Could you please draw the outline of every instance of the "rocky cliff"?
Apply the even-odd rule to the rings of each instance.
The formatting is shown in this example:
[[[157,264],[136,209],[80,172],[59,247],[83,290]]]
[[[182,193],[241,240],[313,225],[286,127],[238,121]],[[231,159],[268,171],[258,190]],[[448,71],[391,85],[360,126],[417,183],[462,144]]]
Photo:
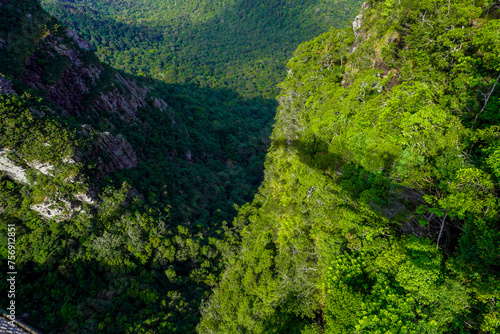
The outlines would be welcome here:
[[[19,315],[27,322],[45,333],[144,332],[194,333],[200,304],[214,284],[219,271],[218,254],[211,240],[224,230],[223,221],[231,221],[236,211],[234,203],[242,204],[251,198],[260,181],[271,121],[275,108],[274,101],[243,98],[228,90],[215,90],[190,84],[168,84],[119,72],[98,61],[87,43],[46,14],[35,0],[0,0],[0,208],[0,228],[12,223],[16,228],[16,268],[23,283],[16,294]],[[0,304],[9,304],[6,294],[0,297]],[[0,289],[7,284],[0,274]],[[0,233],[0,240],[4,241],[8,233]]]
[[[0,1],[0,9],[18,20],[18,25],[12,25],[11,30],[0,31],[0,94],[7,96],[23,96],[28,92],[42,99],[44,108],[29,108],[33,117],[40,120],[55,117],[78,118],[81,123],[91,123],[81,125],[77,136],[87,143],[85,152],[75,147],[74,154],[63,158],[67,161],[77,160],[83,162],[82,171],[92,160],[98,181],[114,171],[136,167],[138,162],[136,153],[125,137],[120,134],[99,131],[90,124],[104,123],[109,128],[115,128],[111,119],[118,119],[126,124],[140,124],[137,114],[140,108],[149,107],[164,111],[168,104],[162,99],[147,96],[150,90],[146,87],[138,84],[131,78],[98,61],[92,51],[89,43],[81,38],[71,29],[60,27],[57,22],[40,9],[38,2],[23,2],[18,5],[12,0]],[[13,153],[18,157],[12,161],[12,147],[3,147],[0,151],[0,170],[13,180],[26,184],[30,184],[28,175],[31,170],[53,178],[57,162],[30,160],[20,149]],[[32,209],[40,213],[44,218],[54,218],[59,221],[72,217],[80,211],[80,203],[97,204],[91,194],[78,193],[69,198],[56,193],[33,205]]]
[[[199,333],[412,333],[498,333],[500,329],[498,305],[500,242],[499,226],[500,124],[499,110],[500,52],[500,7],[497,3],[466,0],[405,1],[373,0],[364,5],[353,26],[342,30],[333,29],[300,46],[288,64],[288,77],[281,85],[282,91],[270,148],[266,160],[265,178],[253,203],[240,209],[236,222],[241,225],[241,242],[238,250],[225,255],[226,267],[219,285],[202,309],[203,317],[197,329]]]

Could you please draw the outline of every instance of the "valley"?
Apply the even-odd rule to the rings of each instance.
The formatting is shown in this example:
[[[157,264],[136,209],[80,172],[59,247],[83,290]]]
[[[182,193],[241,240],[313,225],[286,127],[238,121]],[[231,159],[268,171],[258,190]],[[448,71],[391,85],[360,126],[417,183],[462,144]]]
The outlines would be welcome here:
[[[0,0],[0,189],[1,291],[7,291],[8,230],[16,228],[17,318],[44,333],[285,333],[308,334],[384,333],[497,333],[500,329],[499,290],[500,227],[499,223],[500,139],[500,6],[496,1],[446,0],[419,1],[409,0],[338,1],[158,0],[42,0]],[[2,292],[0,303],[7,306],[12,299]]]

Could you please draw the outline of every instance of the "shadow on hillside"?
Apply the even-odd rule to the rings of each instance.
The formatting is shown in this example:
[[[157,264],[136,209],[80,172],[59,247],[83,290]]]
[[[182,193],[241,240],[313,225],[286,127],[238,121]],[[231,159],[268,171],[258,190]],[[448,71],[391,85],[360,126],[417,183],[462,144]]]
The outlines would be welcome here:
[[[367,204],[374,213],[389,220],[389,225],[397,229],[400,234],[412,234],[418,237],[429,237],[436,240],[441,227],[441,220],[435,217],[425,226],[421,226],[417,219],[423,217],[416,217],[414,213],[418,206],[425,204],[422,190],[407,187],[400,184],[391,176],[391,162],[382,168],[371,171],[348,161],[339,155],[328,151],[329,143],[316,139],[310,143],[299,140],[289,142],[285,140],[273,141],[273,146],[288,148],[291,154],[296,154],[305,165],[319,171],[333,179],[335,183],[341,187],[343,196],[348,196],[354,202]],[[451,252],[457,245],[460,232],[449,218],[446,222],[440,241],[440,245]]]
[[[174,265],[164,266],[157,264],[145,266],[131,256],[120,264],[110,265],[96,259],[86,260],[73,258],[69,261],[53,254],[46,263],[41,264],[30,261],[18,266],[18,272],[16,276],[16,318],[44,333],[123,333],[133,328],[138,332],[169,333],[173,330],[185,333],[194,333],[199,319],[199,306],[204,296],[202,292],[209,289],[204,284],[188,277],[197,261],[175,261]],[[0,300],[5,305],[10,304],[6,293]],[[169,268],[169,276],[165,275],[165,268]],[[6,274],[0,274],[1,278],[6,278]]]
[[[270,135],[277,104],[275,100],[260,98],[243,98],[237,93],[228,89],[215,89],[197,86],[193,84],[168,84],[149,78],[123,74],[150,88],[148,99],[153,106],[155,99],[162,99],[168,104],[161,109],[152,106],[141,108],[138,115],[140,122],[133,123],[127,122],[118,115],[110,115],[93,125],[99,130],[123,135],[132,146],[139,160],[137,168],[119,170],[104,180],[100,187],[111,186],[115,187],[123,182],[129,183],[142,197],[145,204],[162,210],[169,209],[172,225],[185,224],[210,235],[220,228],[222,221],[231,221],[236,214],[235,206],[250,202],[262,180],[265,156],[270,144]]]
[[[403,186],[391,177],[389,169],[390,165],[381,170],[370,171],[347,161],[343,157],[328,151],[329,143],[317,139],[312,142],[279,140],[273,140],[272,146],[288,149],[291,154],[296,154],[302,163],[313,169],[317,170],[331,178],[341,189],[342,196],[349,197],[353,204],[357,202],[367,204],[375,215],[385,218],[390,223],[379,227],[389,227],[398,235],[412,235],[418,237],[414,239],[405,239],[405,251],[413,265],[424,270],[437,270],[436,265],[432,260],[438,252],[443,252],[444,257],[456,255],[460,248],[459,242],[464,232],[463,227],[457,225],[464,223],[448,217],[445,221],[444,227],[439,243],[439,251],[435,250],[442,223],[441,219],[437,217],[432,218],[425,226],[420,225],[417,219],[424,218],[415,213],[417,207],[426,203],[423,198],[423,192],[419,189],[411,188]],[[476,265],[477,258],[471,257],[468,265]],[[456,267],[456,270],[467,272],[467,269]],[[373,219],[372,224],[378,224]],[[299,197],[306,194],[298,194]],[[427,212],[427,217],[431,216]]]
[[[197,21],[188,19],[192,13],[186,13],[176,18],[162,20],[145,17],[147,24],[140,21],[125,23],[114,18],[113,6],[93,7],[67,3],[50,6],[52,12],[69,23],[88,40],[100,48],[100,57],[108,63],[132,73],[146,73],[170,82],[190,82],[206,84],[215,87],[227,87],[250,96],[264,95],[273,98],[278,92],[275,86],[285,78],[285,64],[299,44],[327,31],[332,26],[343,27],[354,17],[362,0],[351,1],[343,0],[326,4],[322,1],[291,3],[276,0],[268,1],[236,0],[209,19]],[[136,18],[147,13],[133,12]]]

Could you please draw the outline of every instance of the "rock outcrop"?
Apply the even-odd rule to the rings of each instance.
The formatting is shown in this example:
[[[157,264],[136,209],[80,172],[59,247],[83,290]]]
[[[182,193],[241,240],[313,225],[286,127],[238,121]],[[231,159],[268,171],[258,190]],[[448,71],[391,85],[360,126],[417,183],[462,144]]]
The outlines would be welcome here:
[[[81,203],[86,203],[94,206],[96,203],[95,199],[90,195],[86,194],[78,194],[73,196],[73,198],[66,198],[60,194],[57,194],[50,198],[46,198],[43,202],[30,205],[30,208],[35,211],[47,220],[53,220],[60,222],[74,217],[82,213],[89,216],[88,212],[84,211]]]
[[[149,90],[148,88],[139,86],[132,80],[125,79],[121,74],[116,73],[113,78],[115,83],[112,89],[105,93],[101,93],[92,103],[93,107],[98,111],[102,110],[111,113],[120,113],[125,120],[138,121],[137,114],[138,108],[145,107],[147,106],[146,97]],[[121,88],[124,93],[121,93],[117,85]]]
[[[92,48],[90,43],[87,41],[83,39],[77,34],[75,30],[71,29],[67,29],[66,34],[69,37],[74,40],[74,41],[78,46],[80,49],[88,51]]]
[[[43,174],[47,175],[48,176],[54,176],[54,166],[53,166],[50,164],[42,162],[35,161],[27,164],[32,168],[37,170]]]
[[[9,73],[9,79],[0,74],[0,94],[22,94],[22,91],[16,92],[14,88],[26,85],[36,90],[50,102],[50,108],[38,110],[35,106],[29,108],[35,118],[42,118],[48,115],[65,117],[79,116],[88,119],[88,123],[96,124],[102,122],[108,124],[111,129],[116,128],[110,115],[116,116],[126,123],[141,125],[138,115],[139,108],[151,107],[164,111],[169,107],[163,99],[149,97],[150,88],[139,84],[128,76],[100,62],[93,53],[91,44],[80,37],[74,30],[66,28],[47,30],[35,18],[42,22],[48,22],[43,13],[23,13],[23,24],[33,31],[33,39],[26,38],[27,43],[35,43],[25,49],[30,52],[24,55],[16,71]],[[66,163],[82,163],[97,162],[97,181],[118,170],[137,167],[138,160],[135,151],[123,135],[96,131],[90,125],[84,124],[80,133],[87,142],[85,154],[75,147],[75,157],[68,157],[59,162]],[[95,184],[84,186],[87,190],[72,194],[51,194],[29,206],[44,218],[59,221],[67,220],[83,212],[85,206],[98,207],[99,203],[97,196],[98,190]],[[0,168],[10,179],[26,185],[36,187],[36,182],[30,183],[28,176],[30,169],[50,177],[58,177],[57,163],[52,164],[42,161],[23,161],[24,152],[13,152],[0,146]],[[10,47],[13,34],[0,35],[0,49]],[[65,180],[65,182],[79,182],[77,175]],[[16,159],[8,157],[10,153],[16,153]],[[5,1],[0,0],[0,5]]]
[[[96,148],[97,158],[99,162],[98,168],[100,177],[111,173],[117,170],[127,168],[132,168],[137,166],[137,160],[136,153],[126,139],[121,135],[114,136],[107,132],[99,133],[95,144]]]
[[[352,24],[353,28],[354,35],[357,37],[362,26],[362,14],[358,14],[355,18]]]
[[[166,102],[164,100],[156,98],[153,98],[152,103],[152,105],[162,111],[164,111],[168,106]]]
[[[82,212],[81,202],[85,202],[88,204],[95,204],[95,201],[90,194],[81,193],[74,195],[75,201],[70,201],[59,196],[46,198],[43,202],[30,205],[30,208],[35,211],[41,216],[46,219],[53,219],[57,221],[62,221],[73,217]],[[0,154],[0,170],[6,172],[9,177],[18,182],[25,184],[29,184],[26,174],[26,168],[18,165],[1,153]],[[46,165],[42,165],[42,169],[47,167]],[[3,212],[2,208],[0,208],[0,214]]]
[[[58,194],[46,198],[43,202],[33,204],[29,207],[38,213],[45,219],[53,219],[57,221],[62,221],[73,217],[83,211],[81,204],[84,202],[90,205],[96,205],[95,194],[91,191],[85,193],[81,192],[73,195],[73,199],[70,200]],[[53,177],[55,168],[51,165],[47,163],[36,162],[16,163],[7,156],[11,151],[7,149],[0,149],[0,171],[4,172],[13,180],[23,184],[30,185],[27,175],[27,169],[32,168],[43,174]],[[65,161],[71,163],[70,158]],[[0,207],[0,215],[2,210]]]
[[[134,80],[128,79],[118,72],[97,61],[90,52],[91,45],[79,37],[74,30],[66,29],[65,34],[66,39],[60,36],[49,35],[39,42],[38,50],[32,54],[26,65],[26,70],[22,80],[28,85],[43,92],[52,102],[61,108],[63,116],[70,116],[83,115],[97,117],[108,114],[119,114],[121,118],[130,122],[138,122],[137,113],[138,109],[150,105],[161,109],[166,107],[166,103],[158,98],[148,102],[149,88],[137,84]],[[48,68],[44,65],[47,57],[58,63],[57,68]]]
[[[368,2],[365,2],[361,7],[360,14],[357,15],[354,20],[352,24],[353,30],[355,37],[355,41],[352,46],[351,48],[351,52],[355,52],[356,48],[358,47],[360,43],[360,39],[362,38],[363,34],[362,27],[363,29],[363,20],[365,11],[369,6]]]
[[[30,208],[38,213],[43,217],[47,219],[53,219],[58,222],[63,221],[70,218],[82,209],[73,207],[71,203],[63,199],[58,199],[57,201],[49,199],[41,203],[35,204],[30,206]]]

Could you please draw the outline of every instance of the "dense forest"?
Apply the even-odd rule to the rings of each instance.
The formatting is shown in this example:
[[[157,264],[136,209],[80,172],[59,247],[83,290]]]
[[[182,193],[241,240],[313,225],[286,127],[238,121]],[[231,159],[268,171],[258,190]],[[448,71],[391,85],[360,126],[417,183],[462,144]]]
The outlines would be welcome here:
[[[137,2],[103,0],[41,1],[60,21],[46,13],[37,0],[0,0],[0,221],[1,291],[7,291],[8,226],[16,226],[17,317],[45,333],[422,333],[500,333],[500,311],[496,303],[500,293],[500,231],[498,198],[500,175],[500,4],[490,0],[371,0],[364,3],[347,1],[192,1],[154,0]],[[283,62],[298,42],[320,35],[300,45],[289,62],[286,78],[279,86],[278,109],[273,130],[275,83],[285,78]],[[92,43],[83,40],[63,25],[72,26]],[[1,294],[1,307],[10,303],[6,293]],[[351,27],[346,23],[359,13]]]
[[[134,77],[101,63],[85,44],[44,11],[35,0],[0,2],[0,170],[0,204],[2,261],[7,258],[7,225],[15,223],[18,279],[18,316],[44,332],[62,333],[85,332],[134,333],[152,331],[190,333],[199,321],[199,304],[216,282],[216,277],[220,269],[219,254],[211,238],[217,239],[236,214],[237,207],[251,200],[262,179],[263,162],[269,143],[275,101],[258,97],[247,98],[227,89],[202,88],[193,84],[169,84],[146,77]],[[6,270],[2,270],[2,291],[6,291]],[[2,306],[7,305],[7,295],[1,294]]]
[[[203,318],[197,329],[202,333],[499,333],[500,313],[497,303],[500,291],[499,157],[500,115],[500,6],[498,2],[459,0],[447,1],[373,0],[366,3],[352,29],[334,29],[300,46],[288,64],[289,72],[284,82],[270,150],[266,158],[265,180],[253,202],[240,209],[233,227],[241,239],[227,241],[235,246],[225,257],[226,268],[213,296],[202,307]]]
[[[0,195],[2,273],[0,286],[6,291],[7,256],[11,250],[7,247],[8,225],[16,227],[17,316],[37,329],[52,333],[171,333],[192,333],[199,322],[200,305],[217,283],[222,266],[221,255],[227,247],[222,240],[233,233],[230,226],[239,206],[251,200],[262,179],[264,157],[268,148],[276,101],[260,96],[247,97],[222,85],[202,87],[195,82],[168,83],[145,75],[135,76],[102,63],[94,54],[90,45],[45,12],[35,0],[5,0],[0,3]],[[123,32],[137,32],[134,27],[123,26]],[[2,305],[8,305],[7,295],[1,294]],[[273,79],[282,75],[274,72]]]
[[[100,59],[117,68],[134,74],[145,75],[167,82],[194,83],[210,87],[227,88],[251,97],[258,96],[274,99],[278,91],[276,85],[284,79],[286,63],[299,43],[306,41],[334,26],[340,27],[353,18],[362,0],[296,0],[292,1],[272,0],[208,0],[186,1],[160,0],[136,2],[112,0],[42,0],[44,7],[65,24],[75,29],[94,45]]]

